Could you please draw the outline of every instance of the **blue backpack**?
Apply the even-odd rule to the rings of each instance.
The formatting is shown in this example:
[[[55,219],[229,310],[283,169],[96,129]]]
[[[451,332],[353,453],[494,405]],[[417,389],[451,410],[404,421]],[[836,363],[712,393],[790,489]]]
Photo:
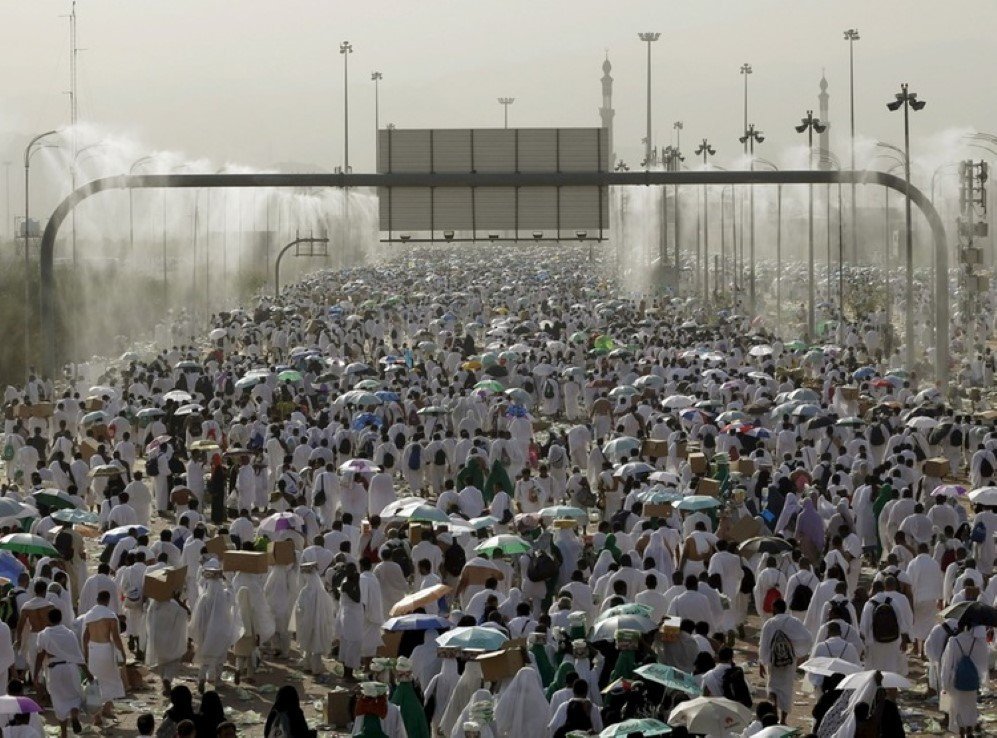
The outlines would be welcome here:
[[[409,469],[415,471],[421,468],[421,444],[414,444],[409,456],[408,463]]]
[[[958,660],[955,667],[953,685],[954,689],[959,691],[974,692],[980,689],[980,677],[979,672],[975,664],[970,655],[965,652],[959,642],[956,639],[955,644],[959,649],[961,655]],[[975,637],[971,645],[970,654],[975,643]]]
[[[986,541],[987,531],[983,521],[977,521],[973,527],[970,534],[970,541],[974,543],[983,543]]]

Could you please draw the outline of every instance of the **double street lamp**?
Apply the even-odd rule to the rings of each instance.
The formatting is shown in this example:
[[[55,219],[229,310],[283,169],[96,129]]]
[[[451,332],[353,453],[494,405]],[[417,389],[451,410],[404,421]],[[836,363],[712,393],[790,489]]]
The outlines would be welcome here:
[[[515,102],[515,97],[499,97],[498,100],[499,104],[503,106],[504,118],[504,124],[503,128],[506,129],[508,128],[508,116],[509,106]]]
[[[702,251],[703,257],[702,267],[703,271],[703,296],[704,302],[709,300],[709,271],[708,254],[709,236],[708,223],[709,219],[708,206],[708,199],[709,189],[708,185],[704,185],[703,247]],[[709,143],[705,137],[694,152],[696,156],[703,156],[703,170],[709,169],[708,157],[716,155],[716,151]],[[699,249],[697,249],[697,262],[699,259]]]
[[[647,75],[646,98],[646,128],[644,169],[649,169],[651,165],[652,141],[652,114],[651,107],[652,103],[651,88],[651,44],[659,39],[661,33],[655,32],[644,32],[638,34],[640,41],[647,43]]]
[[[815,306],[815,264],[814,241],[814,208],[813,185],[812,183],[808,185],[808,327],[808,339],[813,340],[816,335]],[[813,136],[814,132],[819,134],[825,132],[827,126],[814,117],[812,110],[808,110],[807,115],[795,129],[798,133],[808,133],[808,169],[813,170]]]
[[[754,205],[754,189],[752,185],[749,189],[750,198],[749,204],[750,228],[749,226],[750,239],[749,254],[750,266],[749,303],[753,315],[756,308],[755,236]],[[754,147],[755,143],[761,144],[764,140],[762,132],[756,129],[754,124],[747,125],[744,134],[738,141],[747,146],[751,157],[749,169],[754,170]]]
[[[855,121],[854,76],[854,42],[860,39],[858,29],[851,28],[844,31],[844,40],[849,41],[849,79],[850,101],[850,170],[855,171]],[[851,190],[851,203],[852,219],[851,226],[852,256],[853,262],[858,263],[857,232],[856,186],[853,180],[850,186]]]
[[[339,52],[344,58],[344,162],[343,171],[348,174],[350,170],[349,163],[349,140],[348,73],[348,56],[353,53],[353,48],[349,41],[344,41],[340,43]]]
[[[379,83],[383,78],[382,72],[374,71],[371,75],[371,79],[374,83],[375,87],[375,134],[377,133],[379,126]]]
[[[917,112],[925,107],[925,101],[917,99],[917,94],[909,91],[908,83],[902,83],[900,92],[894,95],[895,99],[886,104],[890,111],[898,111],[902,106],[904,113],[904,170],[907,189],[905,200],[905,219],[906,279],[906,297],[907,303],[905,331],[906,335],[905,358],[906,369],[909,371],[913,368],[915,356],[914,347],[913,259],[912,221],[910,191],[910,155],[909,112],[911,108]]]
[[[31,228],[29,199],[30,191],[29,185],[30,175],[30,158],[37,149],[36,145],[44,138],[59,133],[55,129],[33,137],[26,146],[23,159],[25,172],[25,202],[24,235],[24,263],[25,269],[23,277],[24,285],[24,360],[26,370],[30,363],[30,281],[29,277],[30,267],[30,247]]]

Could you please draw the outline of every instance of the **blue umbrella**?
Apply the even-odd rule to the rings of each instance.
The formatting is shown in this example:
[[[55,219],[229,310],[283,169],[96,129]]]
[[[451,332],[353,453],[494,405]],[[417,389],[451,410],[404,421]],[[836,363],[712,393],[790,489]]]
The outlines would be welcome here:
[[[110,530],[104,533],[98,541],[103,545],[108,545],[115,544],[128,535],[130,530],[136,530],[139,535],[146,535],[150,532],[147,527],[140,525],[125,525]]]
[[[399,631],[415,631],[434,630],[441,631],[450,629],[453,625],[449,620],[435,615],[419,614],[410,614],[389,619],[381,627],[386,631],[394,632]]]
[[[11,582],[17,582],[19,575],[23,572],[27,571],[26,567],[9,551],[0,551],[0,577],[6,578]]]
[[[518,405],[514,404],[509,406],[504,414],[508,417],[527,417],[528,411],[522,405]]]
[[[363,413],[354,419],[352,426],[353,430],[361,430],[368,426],[380,427],[384,422],[379,417],[372,413]]]
[[[381,390],[373,393],[384,402],[396,402],[400,401],[400,396],[397,392],[385,390]]]
[[[876,374],[875,368],[870,366],[863,366],[852,373],[853,380],[861,381],[867,380]]]
[[[765,428],[761,427],[757,427],[746,431],[745,435],[758,439],[767,439],[772,437],[772,432]]]

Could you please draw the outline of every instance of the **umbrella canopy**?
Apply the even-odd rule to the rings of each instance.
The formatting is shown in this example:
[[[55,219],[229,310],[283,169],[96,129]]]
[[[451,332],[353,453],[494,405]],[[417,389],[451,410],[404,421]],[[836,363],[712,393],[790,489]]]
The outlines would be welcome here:
[[[74,509],[78,507],[77,503],[68,492],[56,489],[46,489],[33,494],[32,497],[38,505],[44,505],[52,509]]]
[[[59,557],[59,552],[47,540],[39,536],[27,533],[13,533],[0,538],[0,550],[39,556],[50,556]]]
[[[612,389],[609,393],[609,397],[615,398],[626,397],[632,397],[641,393],[638,388],[631,385],[624,385],[622,386],[618,386]]]
[[[958,497],[966,494],[966,489],[964,486],[953,484],[945,484],[937,486],[931,493],[932,496],[941,497]]]
[[[177,416],[184,416],[203,413],[204,409],[202,405],[196,403],[192,403],[181,406],[173,413]]]
[[[929,431],[938,426],[939,422],[933,418],[925,416],[918,416],[908,419],[905,425],[909,428],[922,431]]]
[[[633,386],[642,390],[646,389],[659,390],[665,386],[665,381],[662,377],[652,374],[639,377],[633,382]]]
[[[149,529],[141,525],[127,525],[114,528],[107,531],[100,537],[99,542],[103,545],[112,545],[117,543],[122,539],[130,535],[131,531],[135,531],[137,535],[141,536],[149,534]]]
[[[15,696],[5,695],[0,697],[0,713],[10,715],[29,713],[40,713],[44,711],[33,699],[22,696]]]
[[[584,524],[588,522],[588,513],[580,508],[572,506],[562,505],[557,505],[544,508],[540,510],[540,517],[547,520],[564,519],[572,519]]]
[[[424,416],[438,416],[446,414],[448,411],[445,407],[439,406],[428,406],[418,410],[416,414]]]
[[[172,401],[178,403],[188,403],[192,401],[193,397],[191,394],[183,390],[171,390],[163,395],[163,401]]]
[[[201,451],[209,453],[221,450],[219,445],[217,442],[207,439],[201,439],[191,443],[188,448],[192,451]]]
[[[749,349],[748,353],[750,356],[757,357],[767,356],[773,354],[773,348],[768,345],[757,345]]]
[[[375,392],[383,388],[383,384],[380,380],[369,378],[358,382],[354,385],[355,389]]]
[[[92,478],[105,478],[118,476],[123,472],[122,468],[114,464],[103,464],[95,467],[90,470],[89,475]]]
[[[847,675],[839,684],[838,688],[842,690],[848,690],[861,688],[865,684],[877,673],[874,669],[873,670],[860,671]],[[881,687],[888,689],[907,689],[911,688],[912,684],[907,678],[896,673],[888,671],[881,671],[882,679]]]
[[[671,395],[663,400],[661,404],[666,409],[684,409],[692,406],[695,402],[695,398],[683,395]]]
[[[836,674],[849,675],[863,670],[860,666],[840,658],[828,657],[815,657],[804,662],[800,667],[805,672],[826,676],[830,676]]]
[[[258,526],[258,533],[265,535],[272,534],[288,530],[301,532],[304,528],[304,522],[301,517],[294,513],[290,512],[277,512],[263,519]]]
[[[614,471],[613,476],[617,478],[628,479],[651,473],[656,468],[644,462],[630,462],[624,464]]]
[[[606,443],[603,447],[602,451],[608,457],[612,457],[619,458],[629,454],[633,449],[638,449],[642,446],[642,442],[638,439],[631,436],[622,436]]]
[[[451,592],[452,588],[447,585],[440,584],[425,588],[402,598],[392,607],[389,613],[391,616],[396,617],[410,613],[424,605],[437,601]]]
[[[359,458],[353,458],[340,465],[339,470],[341,474],[369,473],[373,474],[379,472],[380,468],[371,461],[367,459]]]
[[[449,519],[445,513],[437,508],[432,506],[423,504],[417,507],[407,509],[399,513],[397,517],[414,522],[430,522],[449,523]]]
[[[438,647],[445,648],[459,648],[469,650],[477,650],[492,651],[500,649],[508,641],[508,637],[496,629],[476,626],[455,628],[439,636],[437,640]]]
[[[143,408],[136,413],[136,417],[142,420],[152,419],[165,416],[165,412],[159,408]]]
[[[631,719],[616,723],[602,730],[599,734],[599,738],[627,738],[632,735],[651,736],[667,735],[672,732],[672,727],[658,720],[647,718],[639,719]]]
[[[791,413],[792,416],[798,418],[810,418],[823,412],[821,408],[817,405],[808,403],[805,403],[794,408]]]
[[[739,545],[738,551],[742,556],[751,557],[758,553],[769,554],[778,554],[792,550],[793,547],[791,543],[781,538],[770,536],[748,538]]]
[[[667,471],[655,471],[649,475],[648,479],[655,482],[659,482],[666,485],[678,485],[680,481],[678,475],[673,472]]]
[[[701,695],[702,689],[693,675],[673,667],[657,663],[651,663],[637,668],[634,673],[647,680],[660,684],[666,688],[680,691],[693,696]]]
[[[505,396],[511,400],[520,404],[526,405],[532,403],[532,397],[529,393],[522,389],[517,387],[511,388],[504,391]]]
[[[98,410],[84,415],[81,420],[81,424],[86,428],[96,425],[106,424],[110,418],[109,414],[103,411]]]
[[[629,614],[610,617],[601,620],[593,627],[591,641],[613,641],[617,632],[621,630],[630,630],[647,633],[657,629],[657,624],[647,616],[636,614]]]
[[[626,615],[635,615],[650,618],[654,611],[652,607],[636,603],[628,603],[609,608],[605,611],[597,618],[596,623],[614,617]]]
[[[964,600],[950,605],[941,610],[940,614],[943,618],[948,619],[950,618],[959,619],[968,608],[976,602],[968,600]]]
[[[65,523],[72,524],[96,525],[99,524],[99,515],[83,510],[66,508],[55,511],[51,516],[55,520]]]
[[[168,442],[172,439],[172,435],[164,434],[155,438],[146,446],[145,451],[146,455],[156,453],[162,445]]]
[[[2,497],[0,500],[0,518],[16,518],[22,515],[26,511],[35,509],[12,498]],[[34,514],[37,514],[36,509]]]
[[[675,504],[676,509],[694,511],[719,507],[721,503],[719,499],[706,495],[690,495]]]
[[[997,506],[997,486],[986,486],[971,491],[968,496],[971,501],[977,504],[988,506]]]
[[[342,398],[346,404],[358,407],[371,407],[383,404],[382,399],[372,392],[361,390],[353,390],[344,394]]]
[[[677,491],[667,489],[659,485],[647,490],[640,492],[637,496],[637,500],[643,504],[668,504],[677,502],[683,499],[683,495]]]
[[[959,617],[959,624],[961,627],[982,625],[989,627],[997,626],[997,608],[978,602],[972,602]]]
[[[491,556],[498,552],[508,555],[513,555],[526,553],[530,551],[531,547],[530,543],[515,535],[503,534],[489,538],[475,548],[475,552],[487,554]]]
[[[755,718],[750,709],[739,703],[729,699],[717,697],[698,697],[681,703],[672,710],[668,718],[669,724],[683,726],[691,733],[723,735],[730,735],[737,729],[745,727]]]
[[[433,630],[442,631],[450,629],[452,625],[449,620],[435,615],[419,614],[409,614],[388,619],[382,626],[383,630],[391,632],[404,631],[416,631]]]
[[[491,393],[500,393],[504,392],[504,386],[499,381],[492,379],[494,380],[484,380],[480,381],[474,385],[474,389]]]

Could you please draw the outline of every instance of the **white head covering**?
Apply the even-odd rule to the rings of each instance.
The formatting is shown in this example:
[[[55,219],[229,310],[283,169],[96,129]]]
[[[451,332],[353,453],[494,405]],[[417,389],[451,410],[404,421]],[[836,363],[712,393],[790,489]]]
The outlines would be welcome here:
[[[546,727],[537,717],[545,715],[549,707],[544,692],[540,678],[535,668],[531,666],[524,666],[517,673],[499,697],[495,711],[495,724],[499,738],[544,738]]]

